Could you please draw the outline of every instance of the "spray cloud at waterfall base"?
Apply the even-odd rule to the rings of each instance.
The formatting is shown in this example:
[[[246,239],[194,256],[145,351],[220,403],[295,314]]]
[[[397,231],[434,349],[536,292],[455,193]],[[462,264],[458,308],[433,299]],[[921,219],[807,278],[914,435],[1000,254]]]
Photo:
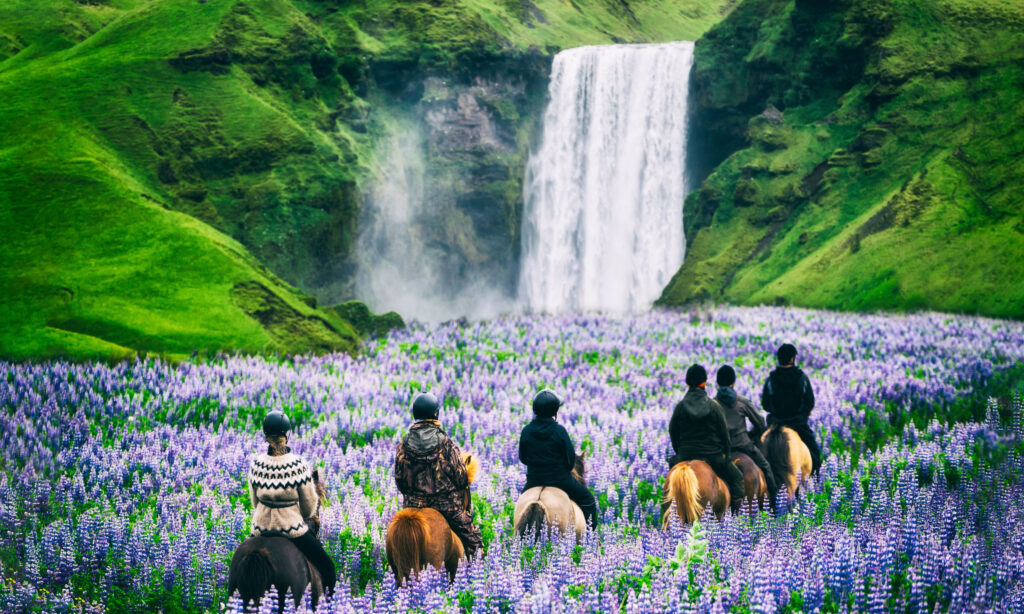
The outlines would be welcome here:
[[[522,308],[531,312],[608,311],[621,312],[648,309],[683,261],[685,246],[682,211],[685,196],[686,136],[688,78],[694,52],[691,41],[656,45],[619,45],[584,47],[561,52],[555,57],[550,82],[550,100],[544,119],[542,143],[528,164],[525,185],[519,299]]]
[[[366,199],[358,245],[359,262],[355,282],[356,295],[376,312],[395,311],[407,319],[434,323],[464,317],[476,320],[491,318],[514,309],[514,300],[509,291],[484,275],[475,274],[449,246],[468,241],[458,230],[465,221],[448,196],[429,192],[427,177],[429,169],[424,156],[425,141],[420,127],[416,121],[398,122],[382,151],[378,176]]]

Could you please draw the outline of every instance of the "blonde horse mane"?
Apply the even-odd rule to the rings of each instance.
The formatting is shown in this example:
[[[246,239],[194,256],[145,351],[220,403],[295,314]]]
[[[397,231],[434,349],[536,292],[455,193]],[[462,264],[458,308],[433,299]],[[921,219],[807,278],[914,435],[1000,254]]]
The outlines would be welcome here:
[[[678,514],[684,523],[692,523],[698,519],[703,511],[703,507],[700,502],[699,484],[695,473],[687,462],[680,462],[672,468],[665,482],[663,501],[664,511],[662,521],[662,527],[667,526],[672,502],[676,502]]]
[[[469,483],[474,483],[481,468],[480,462],[478,458],[470,453],[462,453],[462,459],[465,466]]]

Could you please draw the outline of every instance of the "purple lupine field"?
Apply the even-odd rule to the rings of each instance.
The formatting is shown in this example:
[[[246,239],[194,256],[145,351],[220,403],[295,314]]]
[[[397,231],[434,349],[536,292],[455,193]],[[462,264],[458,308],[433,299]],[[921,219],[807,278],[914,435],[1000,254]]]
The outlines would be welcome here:
[[[871,316],[776,308],[725,308],[690,312],[657,312],[627,317],[513,318],[481,323],[414,326],[373,343],[364,355],[289,358],[225,357],[173,365],[153,360],[119,364],[0,364],[0,553],[2,557],[1,611],[8,612],[216,612],[242,609],[225,591],[230,553],[248,535],[250,510],[245,481],[249,458],[264,448],[258,424],[269,409],[283,409],[297,425],[291,448],[320,466],[330,496],[321,536],[339,568],[339,592],[320,612],[655,612],[841,612],[1024,611],[1024,408],[1004,397],[1024,358],[1024,323],[939,314]],[[824,467],[795,501],[780,500],[775,512],[748,508],[719,522],[709,515],[693,526],[660,527],[661,481],[667,472],[669,413],[684,392],[683,373],[690,364],[736,366],[738,392],[756,400],[780,342],[794,342],[819,399],[812,420],[825,451]],[[443,399],[441,422],[462,448],[479,456],[484,467],[473,489],[475,520],[483,531],[487,554],[461,567],[454,581],[432,572],[399,589],[386,567],[383,546],[386,525],[401,503],[391,473],[396,443],[410,423],[409,403],[416,392],[427,388]],[[588,480],[600,504],[603,523],[579,545],[571,539],[520,540],[511,529],[512,505],[526,477],[517,457],[517,440],[536,390],[550,386],[568,400],[558,417],[588,456]]]

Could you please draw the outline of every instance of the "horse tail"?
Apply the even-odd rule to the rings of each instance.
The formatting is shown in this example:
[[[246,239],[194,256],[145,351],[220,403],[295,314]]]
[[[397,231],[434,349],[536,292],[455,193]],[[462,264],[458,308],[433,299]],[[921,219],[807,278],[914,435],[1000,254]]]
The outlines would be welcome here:
[[[696,475],[689,463],[684,462],[678,464],[671,470],[665,486],[665,492],[663,502],[665,509],[663,520],[663,524],[667,524],[667,520],[670,509],[670,504],[674,499],[679,514],[684,523],[691,523],[699,519],[704,507],[700,504],[700,494],[699,483]]]
[[[276,575],[276,570],[272,558],[266,548],[256,548],[245,554],[240,562],[238,578],[236,582],[239,594],[244,604],[248,605],[250,601],[256,603],[270,587]]]
[[[762,438],[764,444],[766,457],[773,472],[779,482],[790,483],[794,472],[793,465],[791,458],[789,441],[784,431],[784,427],[776,425],[769,429]]]
[[[400,584],[414,572],[420,569],[420,559],[427,536],[428,527],[426,521],[418,511],[408,508],[399,512],[393,519],[389,528],[386,547],[388,560]]]
[[[532,533],[538,540],[547,523],[547,515],[545,506],[539,500],[530,503],[524,511],[516,528],[517,533],[521,536],[525,536],[528,533]]]

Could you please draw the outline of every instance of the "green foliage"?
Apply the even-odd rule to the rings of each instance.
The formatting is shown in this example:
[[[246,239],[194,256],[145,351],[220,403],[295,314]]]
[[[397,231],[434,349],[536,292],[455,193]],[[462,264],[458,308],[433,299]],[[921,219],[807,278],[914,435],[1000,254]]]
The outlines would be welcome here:
[[[706,141],[723,145],[709,154],[720,163],[686,203],[687,260],[659,301],[671,305],[706,299],[745,304],[784,304],[858,310],[890,309],[903,310],[931,309],[1024,317],[1024,226],[1017,195],[1024,182],[1024,168],[1019,164],[1024,132],[1019,119],[1024,113],[1024,6],[980,0],[841,0],[829,3],[788,0],[746,0],[704,37],[696,49],[694,73],[698,126],[707,132]]]
[[[389,330],[404,328],[405,323],[401,316],[393,311],[378,315],[372,313],[366,305],[359,301],[348,301],[332,308],[341,318],[347,321],[363,336],[384,336]]]
[[[117,360],[139,352],[181,357],[198,352],[356,351],[358,336],[335,312],[317,309],[309,294],[333,303],[352,295],[353,253],[364,185],[378,171],[378,146],[421,93],[405,87],[429,74],[467,85],[480,72],[510,74],[530,81],[546,71],[546,54],[578,44],[694,38],[720,19],[727,0],[695,0],[682,10],[669,0],[630,5],[612,0],[518,3],[466,0],[456,3],[372,1],[341,3],[306,0],[102,2],[12,0],[0,6],[0,227],[6,246],[0,254],[0,357],[11,359],[62,357]],[[535,93],[520,100],[500,95],[483,100],[498,122],[515,133],[518,150],[501,163],[519,169],[543,99],[543,84],[533,86]],[[477,208],[503,201],[507,227],[517,236],[522,170],[461,193]],[[453,171],[476,168],[472,151],[443,159]],[[375,332],[398,322],[373,320]],[[439,104],[453,104],[458,92],[449,92]]]

